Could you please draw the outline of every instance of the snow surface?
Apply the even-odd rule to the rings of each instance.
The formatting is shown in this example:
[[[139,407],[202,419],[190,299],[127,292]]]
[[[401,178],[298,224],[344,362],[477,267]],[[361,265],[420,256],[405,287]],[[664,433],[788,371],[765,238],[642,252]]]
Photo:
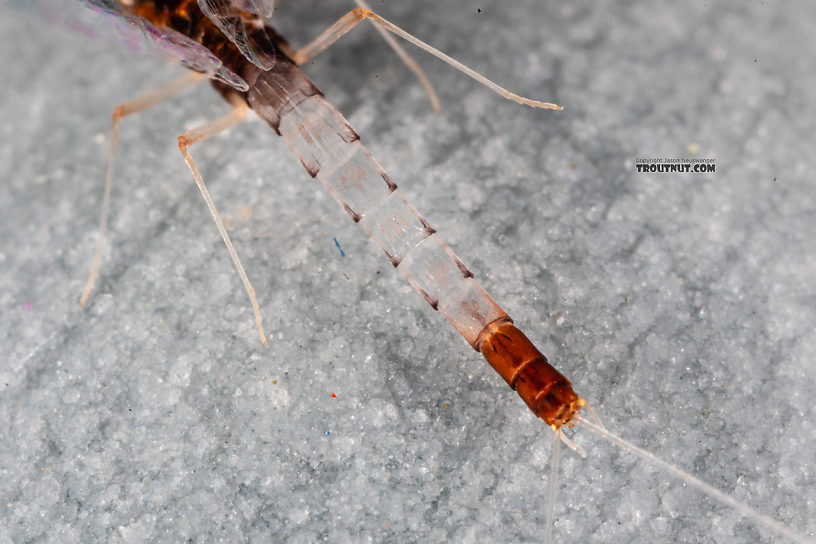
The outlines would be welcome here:
[[[98,287],[84,312],[76,307],[93,251],[107,154],[109,115],[115,105],[175,77],[180,69],[5,12],[0,15],[0,449],[0,541],[534,542],[543,534],[552,436],[508,387],[412,289],[287,150],[282,140],[256,119],[192,149],[258,293],[271,347],[260,346],[246,295],[174,142],[178,134],[226,112],[227,106],[207,86],[123,123],[111,220]],[[421,88],[371,29],[356,30],[306,67],[418,210],[434,225],[495,298],[601,414],[608,427],[805,535],[816,531],[816,375],[812,367],[816,347],[816,196],[812,154],[816,129],[816,6],[807,2],[666,3],[606,1],[584,4],[534,0],[484,3],[420,1],[375,4],[387,17],[516,92],[566,105],[564,112],[536,111],[509,103],[421,52],[416,55],[439,90],[444,111],[434,116]],[[786,542],[580,430],[573,435],[590,456],[563,455],[555,528],[558,542]],[[350,7],[305,0],[280,6],[279,30],[302,45]],[[638,174],[635,160],[658,157],[715,158],[715,174]]]

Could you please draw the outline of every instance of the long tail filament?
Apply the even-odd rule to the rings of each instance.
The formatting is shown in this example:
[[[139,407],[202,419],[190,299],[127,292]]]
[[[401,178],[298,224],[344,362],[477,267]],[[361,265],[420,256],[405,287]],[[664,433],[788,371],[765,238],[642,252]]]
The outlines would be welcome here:
[[[781,535],[801,544],[814,543],[795,533],[777,521],[765,515],[682,470],[657,457],[653,454],[632,444],[602,427],[582,417],[579,413],[574,420],[576,424],[584,427],[601,437],[617,445],[623,449],[631,452],[655,467],[659,468],[683,482],[722,504],[730,507],[745,517],[752,520]]]
[[[560,442],[562,441],[563,433],[559,428],[554,431],[554,437],[552,449],[550,472],[548,487],[547,509],[544,529],[543,544],[551,544],[552,538],[554,519],[554,506],[556,502],[558,487],[558,479],[560,467]]]

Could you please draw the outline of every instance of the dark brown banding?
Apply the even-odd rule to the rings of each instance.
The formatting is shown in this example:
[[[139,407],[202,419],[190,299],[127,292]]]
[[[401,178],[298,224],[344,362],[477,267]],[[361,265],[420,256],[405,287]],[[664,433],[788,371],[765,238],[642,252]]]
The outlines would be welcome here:
[[[340,135],[346,143],[352,143],[360,140],[360,137],[352,127],[346,122],[343,127],[345,134]]]
[[[417,214],[417,216],[424,228],[426,232],[430,232],[430,234],[434,234],[436,232],[434,228],[422,217]]]
[[[457,257],[455,260],[457,266],[463,274],[463,276],[465,279],[474,277],[473,273],[469,270],[465,264]]]
[[[315,166],[313,166],[309,163],[306,161],[302,160],[300,161],[304,168],[312,178],[316,178],[320,170],[320,168]]]
[[[356,212],[345,203],[342,203],[343,207],[346,212],[350,215],[352,220],[356,223],[360,222],[363,216]]]
[[[439,301],[436,299],[431,298],[429,294],[424,290],[420,288],[416,288],[426,301],[433,309],[438,311],[438,307]]]
[[[393,180],[387,173],[383,172],[381,176],[388,186],[388,187],[391,193],[397,190],[397,185]]]

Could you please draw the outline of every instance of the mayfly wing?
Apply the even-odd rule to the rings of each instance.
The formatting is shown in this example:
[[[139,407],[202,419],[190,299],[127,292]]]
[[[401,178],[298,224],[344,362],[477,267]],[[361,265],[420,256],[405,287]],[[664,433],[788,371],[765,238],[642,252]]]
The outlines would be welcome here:
[[[255,65],[264,70],[270,69],[274,64],[274,58],[270,57],[267,51],[272,51],[273,47],[264,29],[264,19],[266,13],[270,14],[275,2],[271,0],[198,0],[198,4],[201,10],[235,45],[246,58]],[[250,9],[246,12],[243,8]]]
[[[210,50],[181,33],[167,27],[154,25],[143,18],[128,12],[127,6],[117,0],[86,0],[86,4],[91,10],[114,19],[117,24],[117,38],[132,49],[140,49],[140,46],[146,45],[165,60],[205,74],[209,77],[223,82],[241,91],[247,91],[248,85],[242,78],[224,65],[220,59]]]
[[[275,9],[276,0],[232,0],[233,5],[234,5],[240,9],[253,13],[267,19],[271,18]]]

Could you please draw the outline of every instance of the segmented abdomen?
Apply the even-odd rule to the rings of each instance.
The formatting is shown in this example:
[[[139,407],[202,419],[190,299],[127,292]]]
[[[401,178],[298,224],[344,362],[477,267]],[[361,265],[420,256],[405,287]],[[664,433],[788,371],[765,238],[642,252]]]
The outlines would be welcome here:
[[[522,397],[534,413],[556,427],[568,422],[580,405],[580,398],[572,391],[570,382],[554,369],[547,360],[512,323],[511,319],[477,282],[470,271],[429,224],[404,198],[394,182],[360,142],[360,138],[338,111],[323,98],[322,94],[295,65],[282,56],[272,69],[265,72],[251,68],[245,76],[250,86],[248,100],[253,109],[282,136],[311,176],[318,179],[355,221],[360,224],[396,267],[435,310],[439,311],[454,328],[478,351],[482,351],[488,361]]]

